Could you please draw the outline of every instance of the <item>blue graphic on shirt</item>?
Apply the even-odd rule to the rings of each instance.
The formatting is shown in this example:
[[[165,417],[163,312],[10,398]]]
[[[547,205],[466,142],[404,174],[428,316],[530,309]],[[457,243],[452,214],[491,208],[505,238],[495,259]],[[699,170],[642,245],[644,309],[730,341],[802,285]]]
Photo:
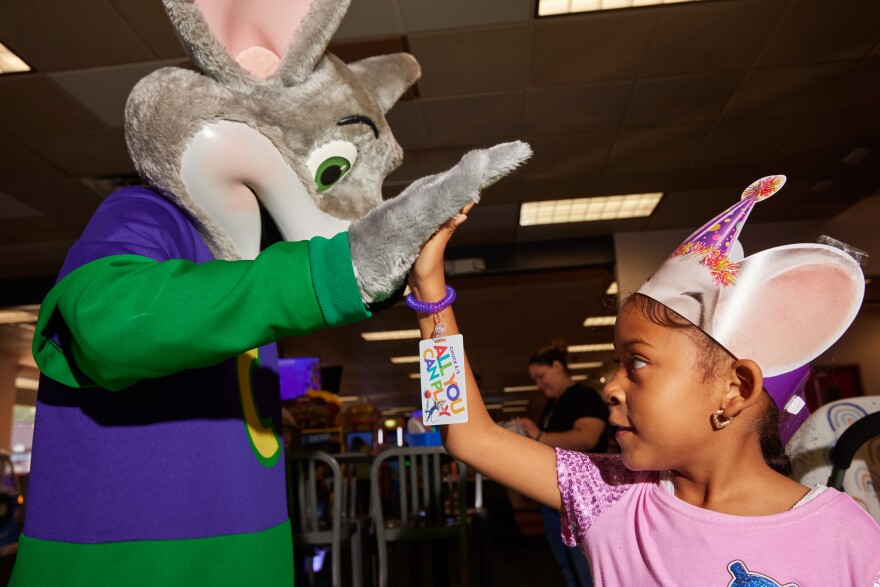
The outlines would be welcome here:
[[[750,572],[742,561],[737,560],[732,562],[728,566],[728,570],[733,578],[727,587],[799,587],[795,582],[782,584],[762,574]]]

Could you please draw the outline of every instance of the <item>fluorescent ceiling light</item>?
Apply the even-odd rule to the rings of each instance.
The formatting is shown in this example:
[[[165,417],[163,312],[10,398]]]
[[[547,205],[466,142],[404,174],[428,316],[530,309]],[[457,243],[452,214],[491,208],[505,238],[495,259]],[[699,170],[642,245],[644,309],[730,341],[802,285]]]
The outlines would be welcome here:
[[[525,407],[506,407],[502,408],[502,413],[515,413],[526,412],[528,409]]]
[[[413,329],[409,330],[384,331],[372,332],[368,332],[360,333],[363,339],[370,342],[392,340],[415,339],[421,338],[421,334],[419,329]]]
[[[568,365],[569,370],[576,369],[590,369],[602,367],[604,364],[604,362],[598,361],[593,361],[589,362],[573,363]]]
[[[614,325],[616,321],[616,316],[599,316],[595,317],[590,317],[586,318],[583,324],[584,327],[589,327],[610,326]]]
[[[32,70],[26,63],[0,42],[0,74],[4,73],[25,72]]]
[[[520,406],[527,405],[531,402],[528,400],[508,400],[503,402],[504,407],[511,406]]]
[[[420,373],[412,373],[408,375],[410,379],[420,379],[421,376]]]
[[[520,226],[525,226],[622,219],[650,216],[663,196],[661,192],[559,200],[522,203],[520,214]]]
[[[613,281],[606,290],[606,295],[616,295],[619,293],[619,289],[617,281]]]
[[[508,393],[516,392],[535,391],[539,388],[535,385],[530,385],[528,386],[511,386],[503,388],[503,392]]]
[[[37,321],[37,314],[22,310],[4,310],[0,312],[0,324],[33,323]]]
[[[21,376],[17,376],[15,380],[15,387],[19,389],[26,390],[36,391],[38,388],[39,380],[34,378]]]
[[[692,0],[539,0],[538,11],[538,16],[546,16],[604,10],[608,10],[684,2]]]
[[[414,406],[406,406],[404,407],[395,407],[383,410],[382,409],[382,413],[387,414],[393,414],[406,412],[410,412],[418,410],[418,407]]]
[[[575,375],[573,376],[572,377],[572,381],[583,381],[587,380],[588,376],[586,375]]]
[[[395,364],[399,364],[416,363],[420,361],[420,357],[416,355],[417,356],[410,356],[392,357],[391,362]]]
[[[504,406],[500,403],[492,403],[490,404],[484,404],[486,405],[484,407],[488,410],[495,410],[502,409],[503,407]]]
[[[357,396],[340,396],[339,395],[338,400],[343,403],[350,402],[356,402],[360,401],[361,398]]]
[[[592,352],[609,351],[614,350],[613,343],[602,343],[598,344],[589,344],[568,346],[567,349],[569,353],[580,352]]]

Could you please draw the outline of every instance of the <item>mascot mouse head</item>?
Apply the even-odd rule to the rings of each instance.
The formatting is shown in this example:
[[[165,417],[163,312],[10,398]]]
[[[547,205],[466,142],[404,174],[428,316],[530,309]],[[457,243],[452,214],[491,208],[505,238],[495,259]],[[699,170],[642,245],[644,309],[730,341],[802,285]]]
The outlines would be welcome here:
[[[413,56],[398,54],[370,58],[348,65],[324,51],[348,8],[350,0],[162,0],[181,41],[199,70],[163,68],[141,80],[131,93],[126,109],[126,139],[140,177],[188,212],[217,259],[252,259],[273,240],[301,240],[338,233],[382,202],[381,186],[386,176],[400,164],[403,155],[383,116],[421,73]]]

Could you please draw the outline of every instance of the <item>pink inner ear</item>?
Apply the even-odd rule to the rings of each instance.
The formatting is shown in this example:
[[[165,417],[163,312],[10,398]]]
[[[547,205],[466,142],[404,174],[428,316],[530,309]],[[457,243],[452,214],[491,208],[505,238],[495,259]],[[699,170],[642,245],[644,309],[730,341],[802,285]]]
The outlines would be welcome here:
[[[267,77],[273,73],[312,4],[313,0],[194,0],[212,33],[225,48],[229,54],[247,70],[262,77]]]
[[[858,297],[851,274],[840,267],[815,264],[794,267],[770,278],[755,291],[756,295],[749,305],[741,308],[742,316],[724,316],[725,320],[735,319],[735,332],[751,340],[740,349],[729,348],[737,357],[754,359],[765,371],[765,375],[786,372],[807,363],[831,346],[849,325],[854,312],[853,303]]]

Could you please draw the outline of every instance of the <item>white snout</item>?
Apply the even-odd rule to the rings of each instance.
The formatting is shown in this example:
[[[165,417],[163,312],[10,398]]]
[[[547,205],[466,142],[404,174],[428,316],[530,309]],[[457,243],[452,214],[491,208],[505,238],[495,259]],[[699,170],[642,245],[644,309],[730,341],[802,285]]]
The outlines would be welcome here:
[[[193,136],[182,157],[180,173],[181,179],[194,206],[220,227],[242,259],[253,259],[260,253],[261,225],[258,198],[275,221],[284,239],[290,241],[307,240],[316,236],[331,237],[348,229],[350,222],[332,216],[319,209],[293,169],[269,139],[246,124],[227,121],[218,121],[207,124]]]

